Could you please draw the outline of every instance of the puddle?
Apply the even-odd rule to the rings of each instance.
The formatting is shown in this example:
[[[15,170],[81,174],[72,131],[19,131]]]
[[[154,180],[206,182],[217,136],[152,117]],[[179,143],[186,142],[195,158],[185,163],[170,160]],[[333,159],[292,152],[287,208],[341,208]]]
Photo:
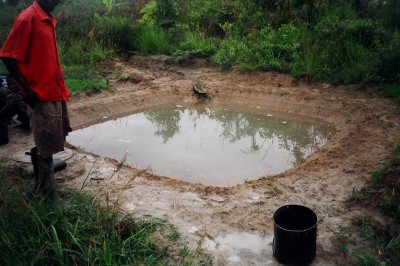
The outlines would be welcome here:
[[[249,180],[254,180],[261,176],[278,174],[290,168],[295,164],[301,162],[320,147],[326,144],[336,130],[329,125],[290,118],[283,118],[268,114],[261,115],[204,105],[185,107],[159,108],[109,121],[72,132],[67,138],[68,142],[89,152],[103,156],[120,160],[126,155],[126,163],[134,167],[144,169],[150,167],[153,173],[191,182],[217,186],[226,186],[239,184]]]
[[[273,257],[272,247],[273,235],[262,236],[262,235],[256,232],[235,232],[227,235],[219,236],[213,239],[205,238],[203,244],[203,248],[212,252],[215,256],[225,260],[231,265],[253,265],[279,265]]]

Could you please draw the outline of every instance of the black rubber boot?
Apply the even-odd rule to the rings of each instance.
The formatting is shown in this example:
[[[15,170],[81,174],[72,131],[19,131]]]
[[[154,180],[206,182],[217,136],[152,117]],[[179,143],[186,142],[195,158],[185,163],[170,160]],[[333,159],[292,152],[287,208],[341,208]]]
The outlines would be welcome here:
[[[38,173],[38,167],[37,160],[38,162],[37,156],[38,158],[37,149],[36,147],[35,147],[30,150],[30,156],[33,168],[34,173],[33,174],[35,182],[34,188],[34,192],[36,192],[39,190],[40,186],[39,178]]]
[[[54,202],[56,199],[56,193],[55,184],[54,173],[53,160],[52,156],[44,158],[39,155],[38,154],[37,159],[38,179],[39,183],[39,187],[40,191],[46,199],[47,199],[51,202]]]

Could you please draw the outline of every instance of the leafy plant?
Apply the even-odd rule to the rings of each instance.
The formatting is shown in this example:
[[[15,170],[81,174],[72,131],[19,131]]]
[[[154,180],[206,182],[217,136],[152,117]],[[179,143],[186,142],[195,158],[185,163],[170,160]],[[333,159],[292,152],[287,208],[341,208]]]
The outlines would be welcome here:
[[[72,93],[89,92],[97,92],[108,88],[108,84],[107,84],[106,80],[96,73],[92,67],[81,65],[65,65],[64,68],[65,82],[67,86]]]
[[[86,43],[80,40],[73,42],[67,47],[61,44],[59,47],[62,62],[65,64],[79,64],[83,65],[88,64],[93,64],[106,59],[114,53],[111,49],[107,49],[101,44],[97,42]]]
[[[60,208],[43,200],[41,196],[26,197],[27,191],[31,185],[29,180],[23,180],[18,176],[13,176],[11,171],[0,164],[0,235],[0,247],[3,252],[0,261],[0,265],[162,265],[198,265],[207,261],[207,266],[211,263],[207,256],[197,253],[196,257],[180,240],[179,233],[173,227],[158,219],[151,218],[137,219],[118,213],[113,205],[103,206],[88,195],[64,189],[61,191],[63,199],[67,200],[69,207]],[[186,250],[185,254],[172,257],[167,252],[168,245],[162,246],[155,241],[164,235],[167,241],[173,241],[170,246],[180,250]]]
[[[368,186],[360,191],[353,193],[362,201],[372,200],[382,211],[382,212],[400,222],[400,197],[398,191],[400,191],[399,175],[400,171],[400,144],[397,144],[394,150],[393,157],[390,161],[385,163],[381,168],[376,170],[372,173],[370,178],[368,182]]]
[[[156,0],[156,5],[154,11],[154,18],[156,23],[160,28],[165,29],[173,28],[176,25],[178,17],[178,11],[177,6],[175,0]]]
[[[161,54],[169,52],[169,44],[167,39],[163,31],[154,26],[143,26],[139,31],[135,40],[135,45],[138,52],[142,54]]]
[[[116,2],[115,0],[104,0],[102,1],[107,10],[107,11],[109,14],[112,10]]]
[[[135,50],[135,41],[137,34],[139,28],[134,24],[127,17],[111,16],[101,16],[98,14],[94,14],[94,37],[99,41],[100,39],[102,43],[112,47],[118,51],[123,53],[127,53],[131,52]]]

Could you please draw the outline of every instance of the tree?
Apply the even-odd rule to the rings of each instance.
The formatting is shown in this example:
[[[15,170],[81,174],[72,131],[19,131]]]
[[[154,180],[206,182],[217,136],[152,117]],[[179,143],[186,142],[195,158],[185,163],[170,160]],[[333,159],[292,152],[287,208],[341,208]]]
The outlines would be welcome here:
[[[178,12],[177,5],[175,1],[176,0],[157,0],[156,3],[156,7],[154,11],[154,16],[155,20],[158,25],[159,26],[164,29],[168,29],[173,27],[176,25],[178,17]]]

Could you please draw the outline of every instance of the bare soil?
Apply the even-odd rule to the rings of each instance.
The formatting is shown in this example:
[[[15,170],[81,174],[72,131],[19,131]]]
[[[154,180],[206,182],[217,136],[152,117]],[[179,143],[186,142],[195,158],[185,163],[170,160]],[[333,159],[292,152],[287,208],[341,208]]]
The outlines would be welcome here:
[[[246,72],[238,70],[223,72],[201,60],[192,61],[184,66],[178,66],[166,57],[133,58],[130,62],[116,60],[100,67],[112,69],[109,75],[110,90],[90,95],[81,94],[73,96],[69,104],[72,127],[76,129],[164,104],[181,104],[196,103],[200,99],[193,94],[192,81],[197,80],[207,88],[209,100],[214,103],[259,106],[265,114],[272,112],[304,116],[313,119],[321,119],[335,125],[339,131],[324,149],[311,155],[302,163],[279,175],[261,177],[256,181],[231,187],[212,187],[175,180],[171,177],[153,175],[150,169],[137,169],[113,160],[86,153],[72,146],[75,155],[67,161],[68,168],[56,174],[57,180],[69,187],[88,192],[110,203],[117,203],[121,211],[139,217],[145,215],[165,219],[177,227],[193,249],[204,247],[204,243],[235,232],[253,232],[265,237],[273,235],[273,213],[279,207],[288,203],[306,205],[315,211],[319,218],[316,265],[343,265],[347,259],[336,244],[339,229],[353,219],[366,217],[388,227],[392,223],[375,210],[368,210],[345,203],[355,189],[362,189],[373,170],[390,158],[395,143],[400,138],[400,111],[385,99],[374,97],[375,88],[362,88],[358,86],[338,86],[309,82],[273,72]],[[266,252],[236,251],[239,258],[231,259],[225,250],[215,248],[208,250],[214,258],[214,265],[258,265],[275,264],[272,258],[266,258]],[[17,150],[32,148],[32,140],[29,134],[13,132],[10,143],[1,148],[0,156],[12,156]]]

